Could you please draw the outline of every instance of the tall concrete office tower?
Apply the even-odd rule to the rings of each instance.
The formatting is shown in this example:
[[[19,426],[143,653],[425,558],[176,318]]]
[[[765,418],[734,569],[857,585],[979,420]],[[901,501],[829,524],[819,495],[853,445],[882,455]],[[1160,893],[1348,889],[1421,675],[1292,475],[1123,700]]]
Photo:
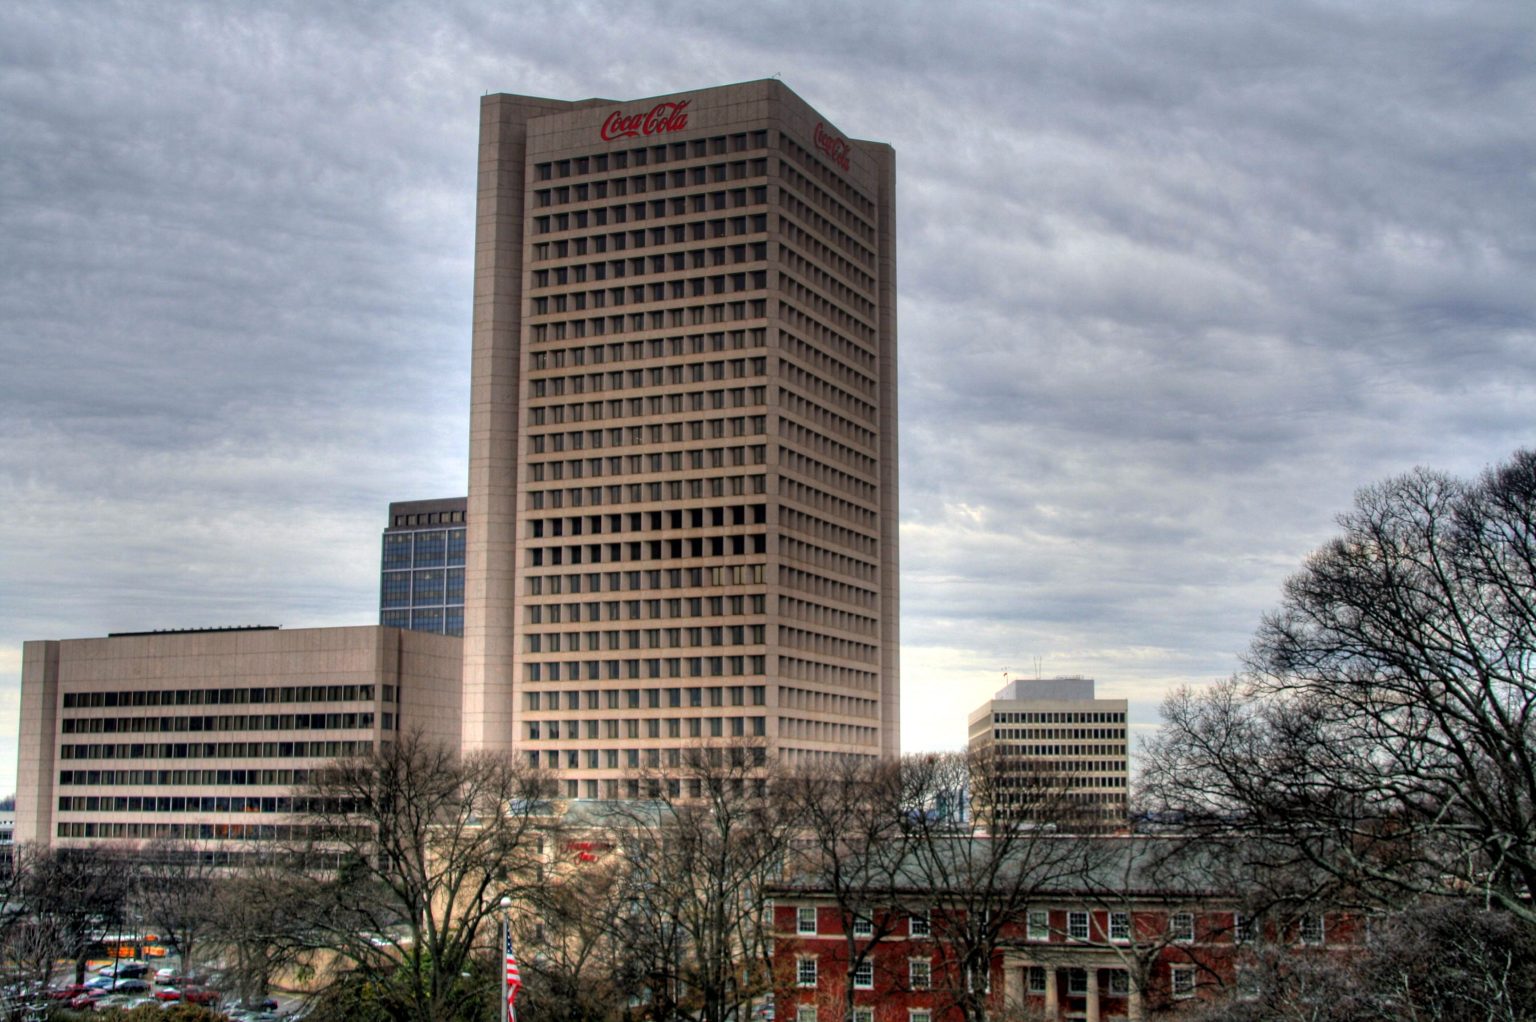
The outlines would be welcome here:
[[[851,139],[777,80],[767,80],[647,99],[562,101],[507,95],[483,98],[479,175],[464,648],[465,747],[509,750],[562,774],[568,795],[621,798],[641,791],[640,774],[662,777],[684,747],[714,738],[755,738],[768,757],[792,764],[834,754],[893,756],[899,751],[896,338],[894,151],[882,144]]]

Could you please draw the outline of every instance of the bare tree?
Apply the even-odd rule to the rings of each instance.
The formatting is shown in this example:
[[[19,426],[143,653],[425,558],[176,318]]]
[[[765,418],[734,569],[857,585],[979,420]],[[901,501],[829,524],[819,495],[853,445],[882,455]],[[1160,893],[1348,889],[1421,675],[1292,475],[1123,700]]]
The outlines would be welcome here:
[[[211,903],[207,926],[198,926],[199,946],[222,958],[233,1000],[249,1004],[264,999],[275,974],[303,960],[309,948],[310,932],[307,922],[311,906],[306,884],[295,884],[293,861],[280,848],[263,855],[249,854],[242,858],[238,869],[210,885]]]
[[[897,762],[845,756],[803,769],[785,778],[778,788],[795,820],[783,886],[806,885],[829,897],[838,915],[845,946],[845,975],[838,989],[838,1018],[853,1019],[857,972],[874,968],[874,951],[881,942],[908,927],[905,905],[910,900],[906,877],[910,830],[904,815],[902,766]]]
[[[195,843],[180,841],[154,841],[137,853],[129,906],[140,921],[157,932],[163,943],[179,954],[182,973],[194,973],[202,938],[214,922],[220,882],[229,874],[228,868],[216,862],[213,852]]]
[[[634,955],[623,926],[630,899],[626,863],[607,837],[584,830],[573,834],[553,856],[543,885],[529,893],[524,912],[513,922],[525,986],[518,1003],[519,1022],[602,1022],[623,1018],[633,996],[642,991],[644,976],[634,966]]]
[[[1238,827],[1267,836],[1278,866],[1305,863],[1332,878],[1334,896],[1392,904],[1420,894],[1474,892],[1535,923],[1531,892],[1536,880],[1536,533],[1536,452],[1522,452],[1471,484],[1423,470],[1362,491],[1341,523],[1344,533],[1312,556],[1301,573],[1288,580],[1281,608],[1264,618],[1243,676],[1203,692],[1179,691],[1164,704],[1166,728],[1147,750],[1145,792],[1151,803],[1191,826]]]
[[[100,947],[103,936],[122,928],[131,878],[130,860],[117,849],[97,848],[59,848],[33,854],[21,892],[36,928],[34,937],[51,935],[59,940],[55,954],[73,961],[76,983],[84,980],[87,959],[92,949]]]
[[[651,1018],[679,1018],[696,1022],[732,1022],[754,998],[771,989],[768,927],[763,914],[763,891],[779,870],[792,817],[774,791],[758,746],[735,743],[689,748],[670,777],[648,778],[647,787],[656,798],[619,807],[611,819],[628,866],[625,934],[633,955],[644,964]]]
[[[383,1012],[392,1019],[437,1022],[484,1009],[484,985],[472,981],[475,954],[496,945],[495,927],[503,897],[520,898],[538,878],[541,866],[539,844],[552,786],[548,777],[493,754],[467,756],[411,733],[370,755],[339,761],[316,773],[299,797],[312,840],[305,856],[291,860],[290,884],[304,895],[304,943],[333,952],[368,982]],[[336,868],[316,868],[323,860]]]
[[[1046,822],[1054,817],[1073,818],[1076,810],[1056,774],[1035,776],[1014,770],[1002,770],[989,752],[910,756],[903,761],[902,812],[909,851],[905,868],[912,898],[926,903],[936,957],[929,974],[936,993],[967,1022],[986,1022],[1002,1008],[1002,991],[991,989],[991,970],[998,953],[1022,922],[1031,900],[1082,872],[1083,841],[1057,832]]]

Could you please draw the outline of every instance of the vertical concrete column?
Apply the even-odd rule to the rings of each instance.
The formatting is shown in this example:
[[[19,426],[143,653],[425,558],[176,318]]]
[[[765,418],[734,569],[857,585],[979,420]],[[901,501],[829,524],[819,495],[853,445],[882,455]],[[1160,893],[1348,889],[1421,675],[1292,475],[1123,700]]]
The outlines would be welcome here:
[[[1100,1022],[1101,1017],[1100,998],[1100,969],[1090,967],[1085,970],[1087,983],[1086,1018],[1087,1022]]]
[[[1137,984],[1133,975],[1128,995],[1127,1006],[1127,1019],[1133,1022],[1139,1022],[1143,1017],[1143,1002],[1141,990]]]
[[[1045,1010],[1047,1018],[1055,1020],[1060,1019],[1060,1005],[1057,968],[1047,965],[1045,973]]]
[[[1005,1005],[1009,1010],[1016,1011],[1021,1010],[1024,1004],[1026,971],[1029,967],[1028,963],[1021,966],[1016,962],[1005,961],[1003,973]]]

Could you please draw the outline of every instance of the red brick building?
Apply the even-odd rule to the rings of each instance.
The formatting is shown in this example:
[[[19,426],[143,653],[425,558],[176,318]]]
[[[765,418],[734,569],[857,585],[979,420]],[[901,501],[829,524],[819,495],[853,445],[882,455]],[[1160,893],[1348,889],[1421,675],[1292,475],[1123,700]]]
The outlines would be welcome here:
[[[1176,1012],[1201,999],[1244,996],[1262,946],[1309,954],[1346,949],[1358,938],[1358,919],[1340,912],[1273,911],[1258,919],[1244,914],[1238,898],[1189,884],[1185,890],[1128,885],[1119,891],[1100,882],[1103,876],[1054,885],[997,927],[998,939],[986,947],[960,937],[967,922],[939,896],[903,891],[899,906],[878,912],[841,907],[830,890],[809,882],[791,883],[772,892],[777,1022],[842,1022],[850,981],[854,990],[852,1022],[961,1022],[960,1003],[980,993],[990,1018],[1135,1019]],[[986,966],[967,968],[963,959],[981,950]],[[1116,838],[1131,849],[1144,838]]]

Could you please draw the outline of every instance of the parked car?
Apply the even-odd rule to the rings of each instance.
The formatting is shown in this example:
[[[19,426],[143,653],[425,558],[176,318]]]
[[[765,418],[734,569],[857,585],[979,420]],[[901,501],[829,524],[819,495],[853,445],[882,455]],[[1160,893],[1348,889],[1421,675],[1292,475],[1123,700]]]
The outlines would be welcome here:
[[[221,996],[217,990],[191,988],[181,988],[181,999],[188,1003],[210,1006],[218,1005]]]

